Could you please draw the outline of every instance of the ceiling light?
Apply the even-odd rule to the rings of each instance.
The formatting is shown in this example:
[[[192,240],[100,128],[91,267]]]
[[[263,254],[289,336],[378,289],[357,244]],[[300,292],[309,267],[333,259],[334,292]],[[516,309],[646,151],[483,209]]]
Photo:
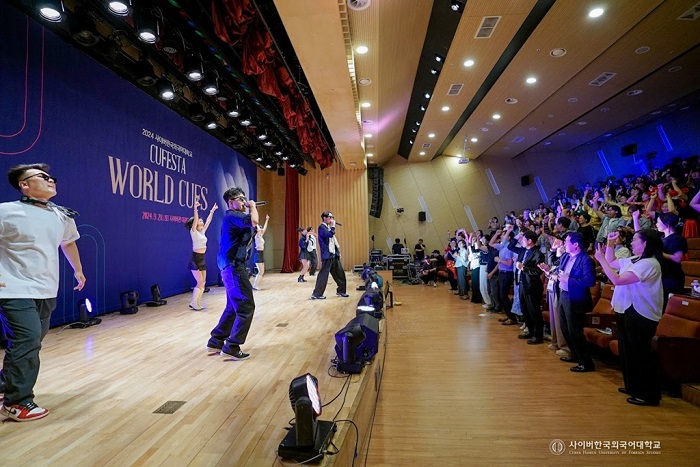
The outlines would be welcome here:
[[[587,124],[587,122],[585,121],[580,121],[576,123],[578,124],[576,125],[583,126]]]
[[[440,71],[435,68],[431,68],[430,71],[431,74],[437,76],[439,76]]]
[[[420,110],[424,112],[426,111],[426,109],[425,105],[421,104],[420,106]]]
[[[446,112],[450,110],[450,107],[448,106],[444,106],[440,109],[444,112]]]
[[[419,152],[420,157],[421,156],[424,156],[426,154],[425,151],[423,151]]]
[[[367,86],[372,83],[372,80],[368,78],[361,78],[358,80],[358,84],[362,86]]]
[[[263,157],[261,156],[257,156],[255,159],[256,161],[261,162],[263,159]]]
[[[472,67],[474,64],[475,63],[474,60],[468,59],[470,60],[466,60],[463,65],[466,67]]]
[[[499,120],[501,117],[501,115],[499,114],[493,114],[492,118],[495,120]]]
[[[368,102],[363,102],[361,105],[361,107],[366,108],[368,108],[372,105]]]
[[[414,141],[413,140],[409,140],[409,144],[412,145],[414,144]]]
[[[462,7],[462,4],[457,0],[452,0],[450,6],[451,9],[456,12],[461,11]]]
[[[529,77],[526,79],[526,83],[531,84],[533,84],[538,80],[534,77]]]
[[[628,91],[627,94],[629,96],[635,96],[640,94],[644,91],[640,89],[633,89],[635,90]]]
[[[38,9],[41,16],[43,18],[50,22],[59,22],[62,20],[65,10],[62,0],[43,0],[36,2],[36,8]]]
[[[445,59],[444,57],[438,54],[435,54],[434,57],[435,61],[441,63],[443,63]]]
[[[552,144],[550,143],[552,142],[546,141],[542,143],[544,144],[543,145],[547,146]]]
[[[411,131],[413,133],[417,133],[417,129],[416,128],[412,128]]]
[[[108,7],[111,12],[119,16],[124,16],[128,15],[129,11],[129,7],[131,6],[131,0],[125,1],[108,1]]]
[[[435,134],[433,133],[429,133],[428,136],[430,138],[434,138],[435,136]]]
[[[373,157],[373,153],[368,153],[367,152],[366,157],[370,158]]]
[[[557,58],[564,56],[566,53],[567,52],[565,48],[555,48],[550,51],[550,56]]]
[[[514,98],[510,97],[505,99],[505,103],[511,105],[515,104],[519,102],[517,98]]]
[[[250,117],[244,112],[242,110],[239,116],[238,121],[240,125],[246,127],[251,125],[252,121]]]
[[[266,131],[263,132],[258,135],[257,134],[257,139],[263,141],[267,139],[268,137],[266,133]]]
[[[595,8],[589,12],[588,16],[592,18],[596,18],[601,16],[604,12],[604,9],[600,8]]]
[[[571,103],[575,103],[578,102],[578,98],[574,97],[567,99],[567,102]]]
[[[420,124],[420,121],[416,121],[414,122],[416,126],[420,126],[421,122]]]
[[[363,136],[366,138],[372,138],[373,136],[373,134],[369,133],[368,133]]]
[[[175,96],[175,93],[173,85],[167,79],[161,78],[157,84],[160,97],[164,100],[173,100]]]
[[[355,52],[359,54],[363,54],[367,53],[369,49],[368,48],[368,47],[363,45],[355,48]]]
[[[426,99],[430,99],[431,95],[429,92],[425,92],[424,95],[424,96]]]
[[[240,114],[240,108],[238,102],[235,102],[230,109],[228,109],[226,113],[231,117],[238,117]]]
[[[473,137],[469,140],[472,142],[477,142],[478,140],[478,138],[474,137]]]

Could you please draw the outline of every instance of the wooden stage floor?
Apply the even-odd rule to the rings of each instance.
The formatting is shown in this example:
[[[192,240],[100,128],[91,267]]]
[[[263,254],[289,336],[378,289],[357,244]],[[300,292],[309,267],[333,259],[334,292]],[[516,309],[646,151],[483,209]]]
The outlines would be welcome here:
[[[293,415],[288,396],[289,381],[307,371],[318,377],[324,404],[340,393],[346,380],[329,370],[336,332],[355,316],[360,278],[348,272],[348,299],[334,296],[335,284],[330,279],[325,301],[310,301],[313,282],[298,284],[294,274],[267,273],[256,296],[257,310],[244,350],[252,357],[239,363],[205,351],[210,329],[217,323],[224,300],[223,288],[213,287],[206,296],[207,311],[188,310],[189,294],[168,298],[167,306],[141,309],[135,316],[106,315],[101,325],[83,329],[52,329],[45,339],[35,401],[52,411],[46,419],[30,423],[0,422],[0,465],[115,466],[139,465],[246,466],[295,465],[292,461],[277,459],[276,450]],[[598,372],[574,375],[545,345],[531,346],[516,338],[517,326],[501,326],[494,315],[484,314],[480,306],[459,299],[442,286],[435,288],[395,283],[395,297],[402,305],[389,309],[382,339],[387,339],[384,373],[368,451],[359,452],[355,465],[382,466],[509,465],[699,465],[700,459],[696,446],[700,438],[700,408],[682,400],[665,397],[660,407],[630,406],[616,389],[622,383],[619,368],[596,359]],[[351,377],[348,392],[323,409],[322,420],[347,419],[358,391],[358,375]],[[659,442],[660,448],[622,449],[569,448],[570,443],[598,442]],[[152,413],[167,401],[185,402],[173,415]],[[550,444],[560,439],[566,447],[562,456],[551,453]],[[355,436],[346,422],[337,436]]]

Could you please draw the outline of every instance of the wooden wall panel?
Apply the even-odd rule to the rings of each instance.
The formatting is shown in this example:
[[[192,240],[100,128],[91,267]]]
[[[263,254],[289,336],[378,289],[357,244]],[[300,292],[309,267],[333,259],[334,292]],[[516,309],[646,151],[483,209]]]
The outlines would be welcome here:
[[[320,215],[323,211],[330,210],[334,215],[336,220],[344,225],[336,228],[336,234],[341,247],[342,263],[346,271],[351,270],[354,265],[358,265],[368,261],[370,248],[368,218],[369,206],[369,199],[367,174],[366,170],[345,170],[338,164],[334,164],[331,168],[324,170],[309,170],[307,175],[299,177],[300,218],[299,226],[313,226],[316,231],[321,221]]]

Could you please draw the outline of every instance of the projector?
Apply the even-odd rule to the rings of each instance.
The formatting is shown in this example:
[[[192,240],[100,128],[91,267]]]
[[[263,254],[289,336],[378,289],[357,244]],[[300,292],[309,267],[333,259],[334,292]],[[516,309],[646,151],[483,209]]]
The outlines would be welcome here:
[[[470,159],[468,158],[460,158],[458,162],[460,164],[466,164],[470,162]]]

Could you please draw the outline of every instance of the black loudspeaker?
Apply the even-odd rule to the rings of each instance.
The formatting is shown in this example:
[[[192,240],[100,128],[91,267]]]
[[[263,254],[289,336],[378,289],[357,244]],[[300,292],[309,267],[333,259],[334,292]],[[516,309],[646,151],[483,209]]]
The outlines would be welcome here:
[[[623,157],[632,156],[636,154],[637,152],[637,145],[636,143],[632,143],[621,147],[621,156]]]
[[[530,176],[528,175],[524,175],[522,176],[521,177],[521,186],[528,186],[530,183]]]
[[[279,176],[285,176],[285,168],[283,167],[279,167],[277,170],[278,177]]]
[[[372,197],[370,211],[369,215],[376,218],[380,218],[383,204],[383,183],[382,178],[376,178],[372,180]]]
[[[421,222],[425,222],[427,218],[426,216],[426,212],[424,211],[419,211],[418,214],[418,220]]]

